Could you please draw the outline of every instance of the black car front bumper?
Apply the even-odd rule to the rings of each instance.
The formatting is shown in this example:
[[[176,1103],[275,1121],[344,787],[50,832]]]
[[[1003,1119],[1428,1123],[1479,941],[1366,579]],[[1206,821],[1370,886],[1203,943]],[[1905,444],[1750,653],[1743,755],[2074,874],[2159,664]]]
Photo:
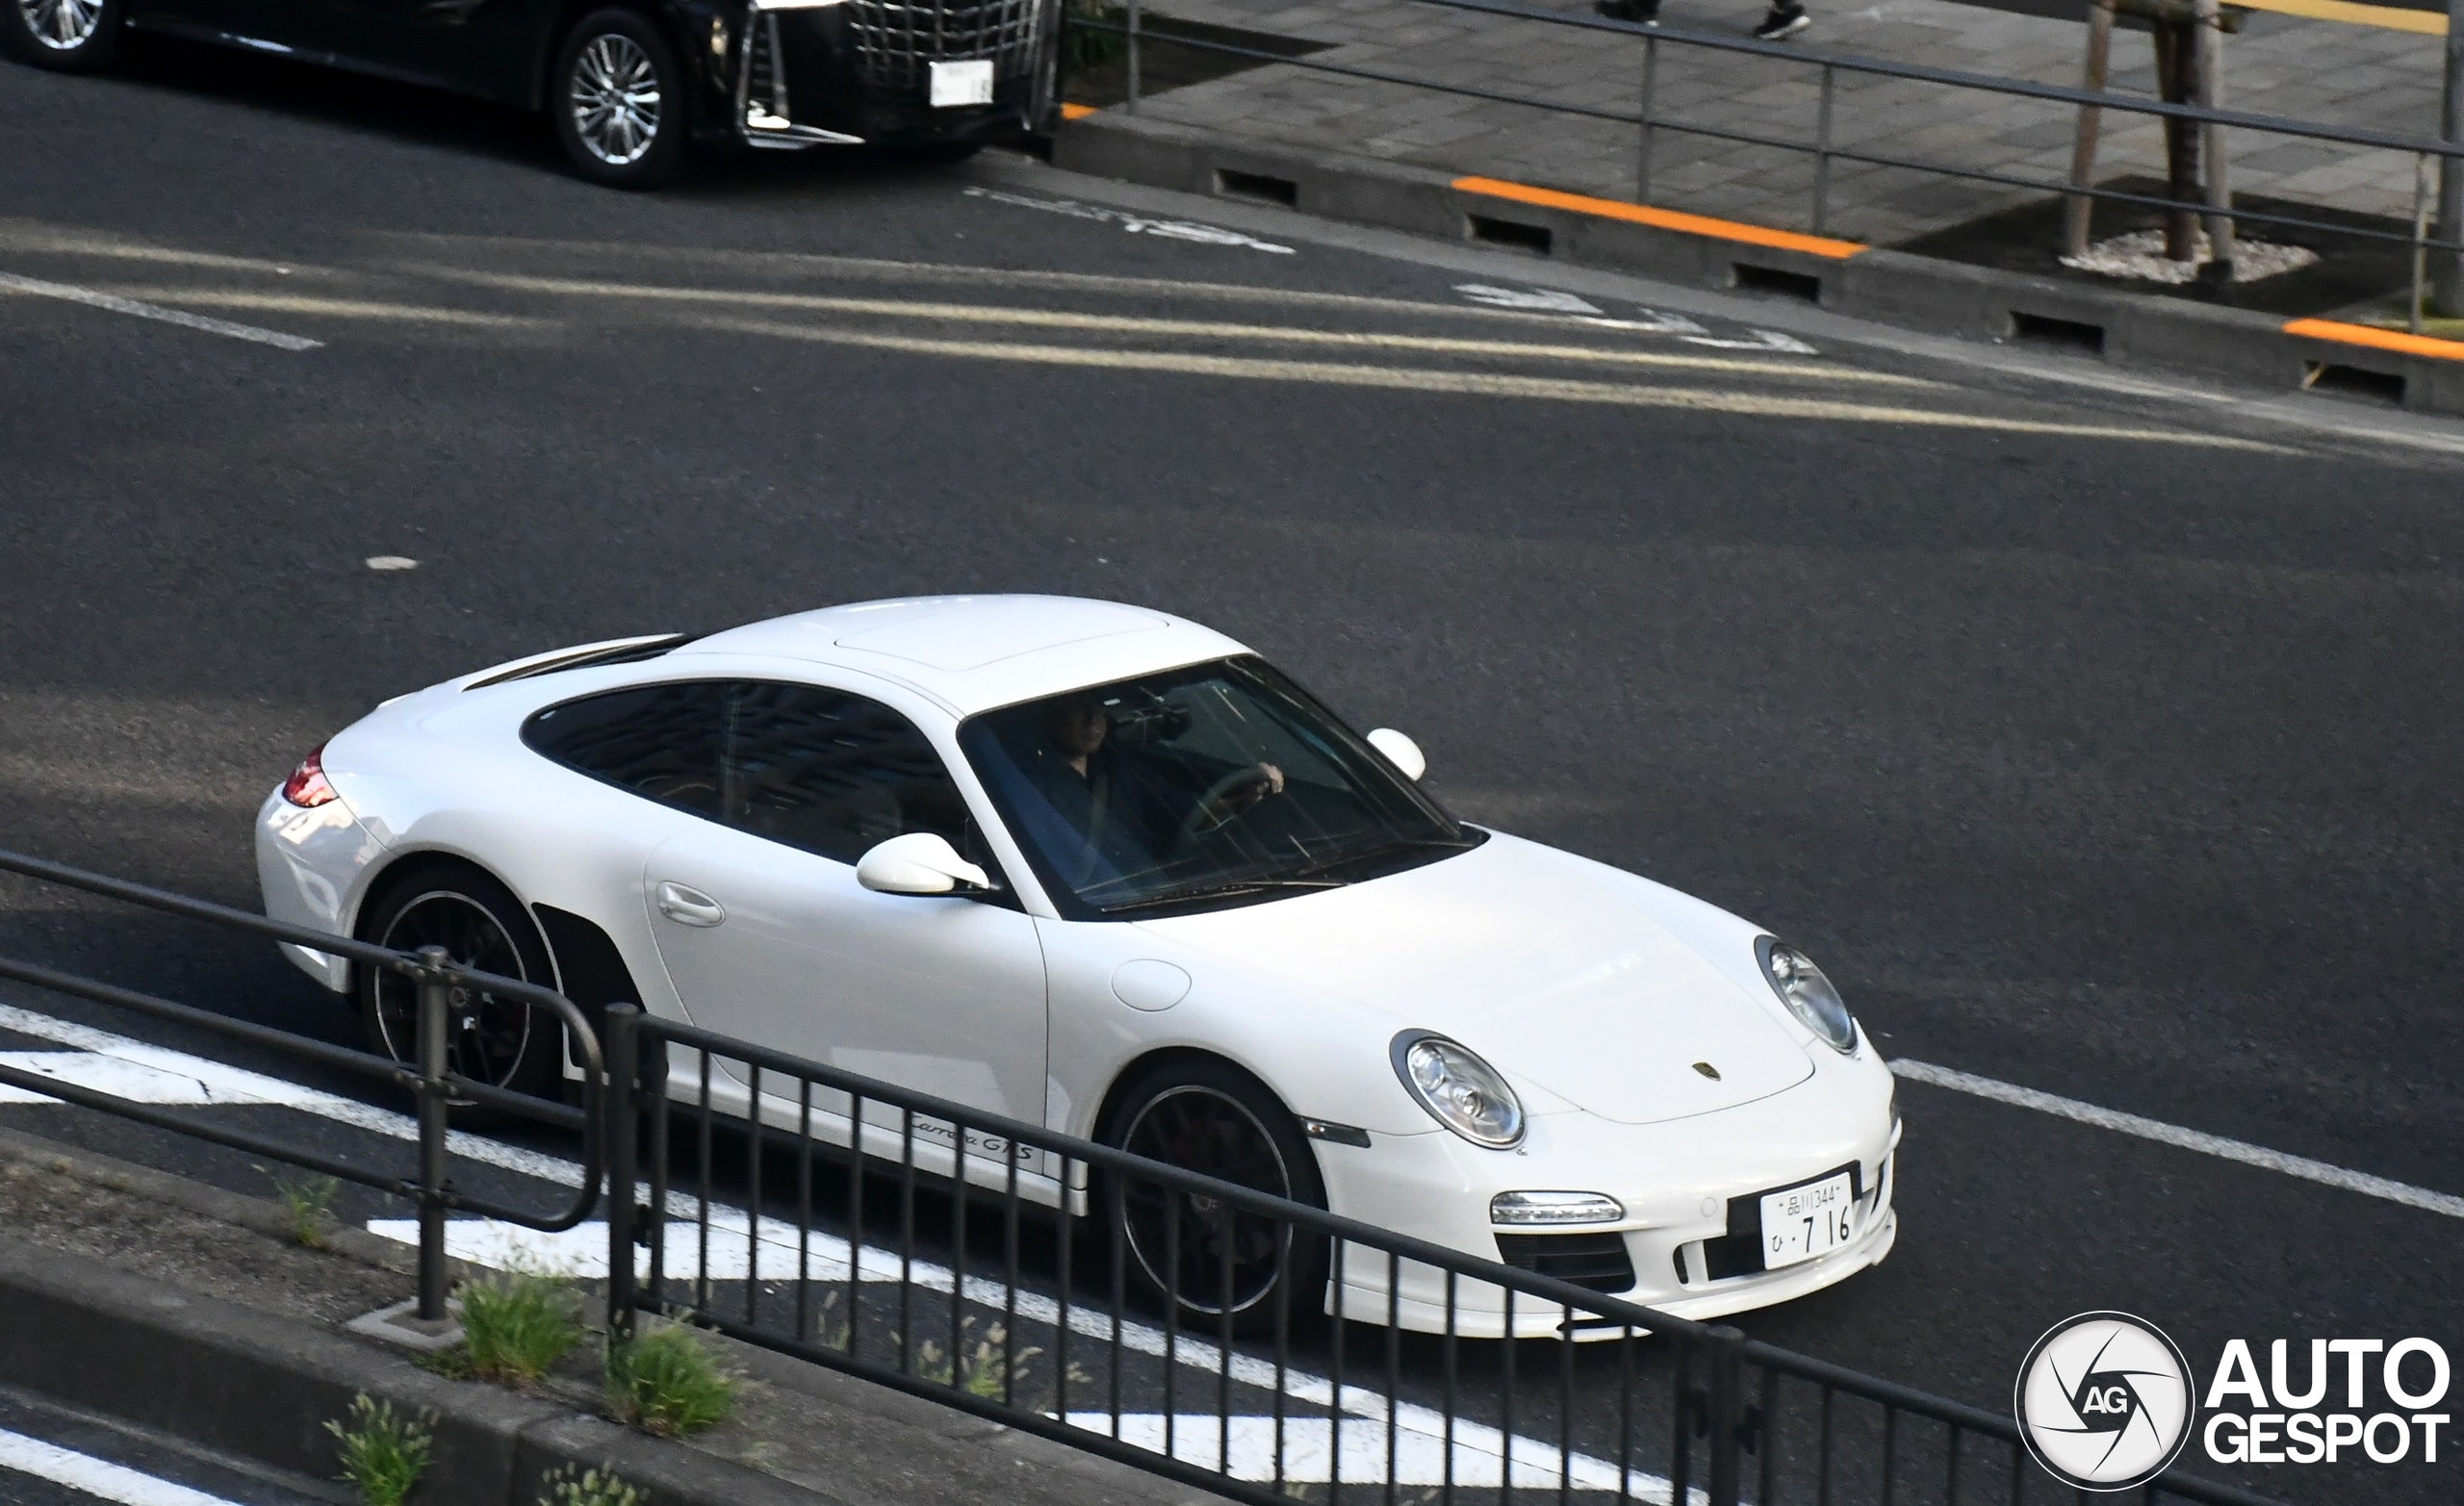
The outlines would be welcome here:
[[[795,148],[824,144],[918,145],[971,142],[1010,137],[1041,124],[1054,100],[1061,0],[750,0],[732,33],[729,92],[732,130],[741,140],[757,147]],[[990,64],[990,102],[936,106],[932,101],[935,64]]]

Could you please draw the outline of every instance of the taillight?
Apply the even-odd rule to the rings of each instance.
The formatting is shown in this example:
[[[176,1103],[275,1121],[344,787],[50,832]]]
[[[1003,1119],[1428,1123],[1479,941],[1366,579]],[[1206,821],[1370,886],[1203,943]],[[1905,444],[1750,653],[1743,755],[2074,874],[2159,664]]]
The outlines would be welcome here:
[[[285,801],[296,806],[312,808],[336,801],[339,795],[327,779],[321,767],[322,744],[307,754],[282,786],[281,795]]]

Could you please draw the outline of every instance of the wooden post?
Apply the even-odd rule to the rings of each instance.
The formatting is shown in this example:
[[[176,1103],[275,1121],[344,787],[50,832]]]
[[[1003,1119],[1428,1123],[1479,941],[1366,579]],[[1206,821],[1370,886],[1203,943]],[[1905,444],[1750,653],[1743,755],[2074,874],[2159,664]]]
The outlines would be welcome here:
[[[2199,201],[2199,140],[2192,122],[2167,115],[2163,125],[2169,179],[2168,197],[2173,202],[2166,217],[2166,257],[2171,261],[2195,261],[2196,207]],[[2191,36],[2192,25],[2182,18],[2159,15],[2151,29],[2161,98],[2169,103],[2187,103],[2194,97],[2197,52]]]
[[[2090,29],[2082,89],[2100,95],[2106,89],[2116,0],[2092,0],[2090,14]],[[2101,113],[2100,106],[2082,105],[2079,113],[2069,182],[2074,190],[2092,189],[2095,170]],[[2064,255],[2076,257],[2089,247],[2094,199],[2084,191],[2071,193],[2065,203]],[[2464,4],[2464,0],[2450,0],[2453,4]]]
[[[2231,284],[2235,240],[2223,126],[2211,121],[2201,123],[2201,154],[2205,175],[2206,224],[2211,243],[2211,262],[2201,273],[2220,285]],[[2196,98],[2202,109],[2221,110],[2224,96],[2221,8],[2218,0],[2196,0],[2194,20],[2197,48]]]

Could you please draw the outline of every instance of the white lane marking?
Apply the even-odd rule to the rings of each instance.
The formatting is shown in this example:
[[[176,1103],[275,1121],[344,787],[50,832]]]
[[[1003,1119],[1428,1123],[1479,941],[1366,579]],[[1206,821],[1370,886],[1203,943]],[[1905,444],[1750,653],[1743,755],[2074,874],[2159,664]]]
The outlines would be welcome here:
[[[1374,1471],[1365,1461],[1355,1474],[1352,1424],[1346,1422],[1344,1479],[1373,1483],[1383,1475],[1384,1429],[1391,1406],[1399,1458],[1442,1463],[1450,1420],[1437,1409],[1396,1401],[1369,1388],[1346,1385],[1338,1394],[1330,1379],[1237,1352],[1227,1356],[1213,1343],[1126,1320],[1116,1330],[1109,1314],[1073,1303],[1066,1315],[1070,1333],[1153,1357],[1164,1357],[1211,1376],[1228,1370],[1234,1382],[1377,1423]],[[454,1220],[446,1230],[449,1253],[494,1268],[593,1279],[606,1275],[604,1224],[552,1236],[486,1220]],[[1495,1485],[1510,1446],[1516,1484],[1555,1486],[1563,1475],[1573,1489],[1615,1491],[1620,1473],[1614,1463],[1578,1452],[1562,1458],[1557,1444],[1457,1418],[1451,1423],[1459,1481],[1484,1474]],[[761,1280],[794,1280],[799,1270],[798,1227],[767,1216],[755,1224],[742,1210],[712,1204],[709,1213],[709,1280],[741,1280],[757,1266]],[[1014,1311],[1024,1320],[1055,1327],[1064,1319],[1061,1305],[1049,1295],[969,1274],[962,1289],[965,1301],[991,1311]],[[950,1267],[865,1245],[860,1269],[865,1281],[908,1281],[922,1290],[949,1293],[957,1281]],[[671,1223],[663,1229],[667,1276],[694,1280],[702,1243],[699,1225]],[[809,1277],[821,1281],[845,1280],[848,1243],[816,1230],[808,1234]],[[1631,1469],[1626,1475],[1630,1494],[1647,1502],[1669,1506],[1669,1481]],[[415,1244],[418,1227],[413,1220],[376,1220],[367,1226],[379,1236]],[[1124,1439],[1160,1453],[1164,1447],[1160,1417],[1145,1442],[1123,1416]],[[671,1212],[691,1217],[696,1206],[671,1190]],[[1111,1433],[1111,1413],[1095,1415],[1094,1431]],[[1174,1454],[1184,1458],[1181,1434],[1176,1418]],[[1243,1447],[1243,1419],[1236,1418],[1234,1442]],[[1271,1476],[1272,1448],[1268,1443],[1263,1466]],[[1208,1443],[1202,1462],[1215,1462],[1214,1444]],[[647,1271],[647,1252],[639,1252],[637,1270]]]
[[[602,296],[658,303],[738,305],[949,322],[1010,325],[1097,332],[1328,345],[1363,349],[1397,349],[1474,356],[1630,365],[1915,387],[1941,387],[1920,378],[1822,366],[1745,361],[1621,348],[1090,314],[1069,311],[737,290],[504,276],[489,279],[492,286],[555,294]],[[1666,334],[1675,326],[1585,319],[1561,321]],[[1747,340],[1728,344],[1754,350],[1811,349]]]
[[[1441,1486],[1449,1480],[1447,1441],[1409,1429],[1389,1430],[1381,1417],[1288,1417],[1283,1421],[1282,1480],[1296,1484],[1323,1484],[1335,1479],[1335,1444],[1340,1441],[1340,1479],[1346,1484],[1390,1484],[1388,1463],[1391,1437],[1394,1485]],[[1220,1420],[1213,1414],[1174,1414],[1169,1420],[1169,1454],[1182,1462],[1223,1472],[1241,1481],[1270,1482],[1276,1478],[1276,1421],[1271,1416],[1231,1416],[1227,1448]],[[1560,1455],[1555,1447],[1531,1438],[1516,1439],[1511,1482],[1518,1489],[1553,1489],[1561,1481]],[[1506,1471],[1506,1460],[1494,1449],[1471,1446],[1459,1434],[1453,1444],[1450,1479],[1458,1488],[1498,1489]],[[1167,1417],[1162,1414],[1123,1414],[1118,1420],[1119,1440],[1155,1453],[1167,1452]],[[1577,1491],[1615,1492],[1618,1488],[1615,1468],[1577,1456],[1578,1464],[1565,1473]],[[1071,1412],[1070,1425],[1110,1437],[1115,1431],[1112,1413]],[[1697,1501],[1708,1498],[1698,1489],[1688,1493]],[[1665,1500],[1664,1481],[1657,1494],[1646,1498]]]
[[[2456,1218],[2464,1218],[2464,1196],[2443,1193],[2255,1145],[1925,1062],[1902,1059],[1889,1063],[1901,1078],[2045,1113]]]
[[[200,316],[82,288],[0,272],[0,290],[64,300],[116,313],[150,319],[294,351],[304,351],[321,347],[322,342],[253,326]]]
[[[417,1143],[419,1127],[410,1116],[224,1063],[157,1046],[1,1003],[0,1030],[196,1079],[217,1095],[217,1103],[268,1105],[293,1109],[395,1139]],[[581,1186],[581,1166],[562,1159],[490,1140],[461,1130],[449,1133],[449,1149],[453,1154],[522,1176],[568,1187]]]
[[[416,559],[398,555],[377,555],[368,557],[364,562],[367,569],[372,572],[385,573],[414,571],[419,563]]]
[[[224,1498],[152,1476],[129,1468],[55,1445],[15,1432],[0,1428],[0,1468],[38,1477],[125,1506],[233,1506]]]
[[[1044,199],[970,186],[962,191],[963,195],[986,198],[1001,203],[1098,222],[1118,224],[1123,231],[1200,243],[1243,247],[1276,254],[1296,254],[1292,246],[1262,241],[1237,231],[1198,222],[1148,217],[1067,199]]]
[[[194,1077],[84,1052],[0,1052],[0,1066],[103,1092],[134,1102],[155,1105],[201,1105],[244,1101],[218,1097],[207,1084]],[[0,1084],[0,1104],[59,1103],[59,1098],[10,1084]]]
[[[1519,289],[1476,283],[1455,286],[1454,291],[1469,300],[1491,307],[1578,315],[1602,316],[1605,311],[1576,294],[1546,289]]]

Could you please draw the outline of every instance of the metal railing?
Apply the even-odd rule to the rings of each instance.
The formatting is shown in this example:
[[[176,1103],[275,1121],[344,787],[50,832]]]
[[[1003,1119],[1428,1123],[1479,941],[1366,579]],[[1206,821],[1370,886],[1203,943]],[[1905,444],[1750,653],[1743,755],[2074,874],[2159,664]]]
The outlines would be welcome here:
[[[607,1015],[611,1177],[628,1186],[639,1144],[646,1197],[610,1202],[611,1324],[659,1312],[1245,1501],[1511,1502],[1584,1497],[1728,1506],[1743,1501],[1934,1506],[2069,1499],[2027,1459],[2013,1420],[1592,1290],[1083,1139],[619,1007]],[[2267,1506],[2244,1490],[2168,1472],[2132,1499]],[[1244,1310],[1234,1286],[1243,1251],[1268,1251],[1274,1285]],[[1405,1302],[1435,1334],[1406,1334],[1399,1322]],[[1536,1327],[1551,1337],[1485,1340]]]
[[[2411,263],[2410,323],[2419,331],[2429,254],[2464,252],[2464,231],[2441,238],[2430,233],[2432,163],[2464,160],[2464,142],[2355,128],[1808,49],[1798,45],[1536,9],[1507,0],[1415,0],[1430,7],[1630,38],[1643,44],[1636,111],[1629,113],[1276,53],[1143,26],[1146,0],[1126,0],[1123,22],[1066,13],[1063,29],[1125,38],[1127,57],[1126,112],[1140,109],[1142,43],[1165,45],[1367,82],[1393,85],[1633,127],[1637,135],[1636,201],[1652,198],[1656,135],[1671,133],[1800,153],[1814,159],[1809,217],[1813,235],[1830,233],[1833,165],[1843,163],[1909,170],[1981,184],[2209,217],[2217,209],[2195,193],[2185,199],[1913,158],[1841,144],[1835,140],[1834,103],[1837,74],[1846,73],[2074,106],[2085,112],[2114,111],[2164,120],[2408,154],[2415,165],[2409,229],[2402,232],[2289,214],[2231,207],[2229,219],[2410,247]],[[1662,46],[1756,56],[1820,73],[1814,135],[1804,138],[1678,120],[1656,107]],[[2455,206],[2444,206],[2451,223],[2464,222]]]
[[[546,1232],[575,1229],[596,1210],[601,1186],[603,1069],[597,1034],[574,1004],[547,987],[457,965],[437,946],[407,953],[295,927],[244,911],[13,853],[0,852],[0,870],[395,972],[416,984],[417,1059],[411,1064],[11,957],[0,957],[0,979],[128,1010],[275,1054],[384,1084],[413,1096],[417,1106],[416,1164],[408,1175],[383,1173],[292,1139],[270,1136],[0,1063],[0,1084],[379,1190],[416,1205],[419,1224],[418,1318],[434,1324],[448,1319],[449,1274],[445,1238],[449,1213],[463,1212]],[[579,1188],[562,1211],[548,1216],[459,1190],[451,1179],[449,1110],[465,1103],[579,1134],[585,1162]],[[450,1069],[447,1045],[450,993],[460,986],[552,1012],[561,1022],[581,1073],[582,1107],[569,1107],[470,1080]]]

